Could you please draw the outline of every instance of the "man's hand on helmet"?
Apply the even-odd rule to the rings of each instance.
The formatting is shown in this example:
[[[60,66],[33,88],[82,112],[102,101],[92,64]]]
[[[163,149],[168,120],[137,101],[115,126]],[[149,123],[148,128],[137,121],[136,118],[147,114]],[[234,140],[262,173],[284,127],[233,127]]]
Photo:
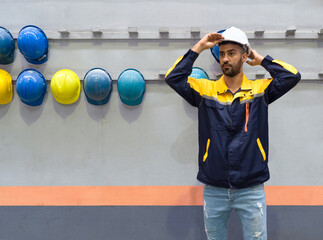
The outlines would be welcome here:
[[[261,55],[256,51],[252,49],[251,48],[250,55],[247,57],[252,60],[250,61],[251,60],[245,61],[250,65],[252,66],[261,65],[261,63],[264,58],[262,55]]]
[[[192,49],[192,51],[194,51],[198,53],[198,54],[207,49],[209,49],[213,47],[224,39],[224,38],[221,33],[217,33],[213,32],[215,33],[210,33],[206,35],[202,38],[200,40],[197,44],[196,43]]]

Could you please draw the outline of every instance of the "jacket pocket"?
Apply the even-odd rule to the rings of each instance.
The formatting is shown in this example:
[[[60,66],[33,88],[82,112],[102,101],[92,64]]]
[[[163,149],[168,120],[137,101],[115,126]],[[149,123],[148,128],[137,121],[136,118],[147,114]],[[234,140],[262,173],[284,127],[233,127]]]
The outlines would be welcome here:
[[[208,157],[208,152],[210,143],[210,139],[207,140],[205,155],[204,153],[203,160],[203,162],[205,162],[207,157]]]
[[[205,121],[207,121],[211,129],[220,130],[225,130],[225,116],[224,105],[221,104],[214,100],[206,99],[204,99],[204,107],[201,112],[202,112],[202,114],[206,116],[205,119],[206,117]]]
[[[221,104],[214,100],[206,99],[204,101],[206,106],[209,107],[214,108],[218,108],[216,109],[222,110],[224,107],[225,106]]]
[[[260,151],[263,157],[263,161],[266,161],[266,154],[263,147],[259,138],[257,138],[257,143]]]

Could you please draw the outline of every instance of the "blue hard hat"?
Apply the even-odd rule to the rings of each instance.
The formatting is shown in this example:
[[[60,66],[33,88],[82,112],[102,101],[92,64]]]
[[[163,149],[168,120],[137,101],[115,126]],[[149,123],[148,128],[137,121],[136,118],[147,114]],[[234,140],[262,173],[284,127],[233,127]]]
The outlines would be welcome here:
[[[48,40],[45,34],[39,27],[31,25],[28,25],[21,29],[19,33],[17,41],[18,47],[20,51],[28,62],[34,64],[41,64],[47,61],[48,57]]]
[[[15,44],[14,39],[11,34],[6,28],[2,27],[0,27],[0,64],[4,64],[4,65],[12,63],[14,60],[14,56]]]
[[[21,72],[17,78],[16,85],[16,90],[18,95],[23,103],[24,103],[31,106],[36,106],[41,105],[43,100],[46,93],[47,87],[46,81],[43,75],[38,71],[34,69],[26,69]]]
[[[219,53],[219,49],[218,45],[216,45],[210,49],[213,56],[216,60],[219,64],[220,62]],[[218,33],[222,33],[221,34],[227,29],[223,29],[223,30],[218,31]]]
[[[117,82],[117,86],[119,94],[121,100],[124,104],[132,106],[139,105],[142,101],[145,92],[146,84],[145,80],[143,76],[138,70],[134,69],[125,69],[119,76]]]
[[[193,67],[192,70],[192,72],[189,77],[192,77],[198,79],[209,79],[209,77],[207,73],[201,68],[197,67]]]
[[[87,72],[83,80],[83,86],[84,92],[89,103],[96,105],[102,105],[107,103],[110,97],[112,90],[112,81],[111,77],[108,72],[103,69],[99,68],[93,68]]]

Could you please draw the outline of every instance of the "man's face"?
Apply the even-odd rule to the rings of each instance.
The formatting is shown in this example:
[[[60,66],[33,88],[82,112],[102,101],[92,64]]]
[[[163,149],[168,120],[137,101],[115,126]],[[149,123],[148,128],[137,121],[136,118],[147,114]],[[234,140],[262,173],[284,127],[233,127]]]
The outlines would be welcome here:
[[[220,64],[224,75],[228,76],[229,77],[233,77],[235,76],[242,71],[242,65],[245,60],[246,60],[246,56],[243,56],[248,54],[244,53],[243,52],[243,48],[239,46],[234,44],[229,43],[227,44],[221,45],[219,48]]]

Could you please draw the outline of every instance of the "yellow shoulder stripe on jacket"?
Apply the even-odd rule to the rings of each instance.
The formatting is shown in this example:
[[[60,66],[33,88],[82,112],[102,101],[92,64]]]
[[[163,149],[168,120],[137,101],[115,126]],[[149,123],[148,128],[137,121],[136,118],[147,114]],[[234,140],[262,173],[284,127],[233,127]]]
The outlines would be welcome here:
[[[174,64],[167,72],[165,76],[165,79],[169,73],[173,71],[173,70],[176,66],[183,58],[185,56],[182,56],[178,58]]]
[[[231,92],[227,91],[227,87],[222,77],[218,81],[213,81],[206,79],[196,79],[188,76],[188,82],[191,88],[198,92],[200,95],[210,99],[213,99],[225,104],[233,102],[237,98],[241,98],[241,101],[244,101],[252,99],[256,96],[262,95],[273,79],[265,79],[251,80],[244,78],[243,83],[244,89],[237,93],[233,96]]]
[[[224,86],[219,86],[223,83],[219,80],[215,81],[206,79],[197,79],[190,77],[188,77],[188,81],[187,81],[190,85],[190,87],[196,91],[203,97],[210,99],[216,100],[225,104],[228,103],[232,102],[232,98],[233,98],[231,93],[223,92],[221,92],[226,94],[220,94],[220,89],[223,91]]]
[[[273,60],[272,62],[279,64],[281,66],[287,70],[291,72],[296,75],[298,72],[296,68],[291,65],[279,60]]]
[[[271,83],[273,79],[272,78],[270,79],[258,79],[253,81],[253,94],[260,94],[264,93],[269,84]]]
[[[192,88],[199,93],[200,93],[201,96],[204,95],[210,96],[215,92],[214,81],[211,81],[207,79],[197,79],[192,77],[188,77],[188,81],[187,81],[190,85],[191,89]]]

